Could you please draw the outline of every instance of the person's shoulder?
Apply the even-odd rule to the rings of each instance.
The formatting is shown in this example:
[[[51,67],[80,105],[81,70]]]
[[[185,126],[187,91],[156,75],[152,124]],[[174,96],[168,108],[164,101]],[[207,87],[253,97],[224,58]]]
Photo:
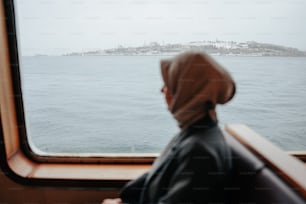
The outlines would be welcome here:
[[[210,128],[205,130],[201,129],[194,131],[189,135],[186,138],[180,145],[179,147],[181,154],[185,155],[210,155],[215,157],[217,153],[219,148],[224,148],[226,145],[223,134],[219,127],[217,126]]]
[[[197,129],[192,131],[188,137],[186,137],[186,143],[187,143],[194,146],[194,147],[198,147],[210,145],[217,145],[224,142],[224,136],[220,128],[216,124],[216,126],[206,129]]]

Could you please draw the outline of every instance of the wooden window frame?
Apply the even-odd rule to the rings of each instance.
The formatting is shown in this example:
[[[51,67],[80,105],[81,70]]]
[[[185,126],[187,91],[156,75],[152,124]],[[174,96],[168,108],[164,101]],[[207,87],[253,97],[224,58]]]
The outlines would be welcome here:
[[[69,155],[61,154],[55,154],[51,155],[43,154],[37,154],[31,149],[26,132],[20,75],[18,52],[18,45],[14,6],[14,0],[0,1],[0,44],[1,48],[0,59],[0,141],[1,154],[0,156],[1,162],[1,167],[7,175],[11,177],[16,181],[33,185],[43,183],[47,185],[51,184],[55,185],[59,183],[61,186],[66,185],[82,184],[82,186],[104,186],[116,187],[121,186],[128,181],[135,178],[148,170],[157,154],[73,154]]]

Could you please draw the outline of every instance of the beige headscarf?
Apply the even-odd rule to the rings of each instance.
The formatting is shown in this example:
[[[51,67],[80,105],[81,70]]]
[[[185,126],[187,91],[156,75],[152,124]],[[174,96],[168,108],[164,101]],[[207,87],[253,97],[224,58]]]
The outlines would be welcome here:
[[[208,115],[212,120],[217,121],[215,109],[216,104],[223,104],[229,101],[235,95],[235,84],[229,73],[218,64],[210,57],[206,54],[201,52],[187,52],[178,56],[172,60],[161,60],[161,70],[164,83],[172,97],[172,101],[170,105],[169,110],[178,122],[181,129],[185,129],[186,128],[198,120]]]

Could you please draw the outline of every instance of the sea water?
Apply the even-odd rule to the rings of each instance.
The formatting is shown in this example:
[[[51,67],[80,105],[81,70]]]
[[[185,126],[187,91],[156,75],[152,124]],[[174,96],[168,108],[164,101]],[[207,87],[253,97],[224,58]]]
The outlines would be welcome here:
[[[168,56],[77,56],[63,57],[39,56],[35,57],[22,57],[21,62],[23,93],[28,137],[36,147],[46,152],[85,153],[109,153],[120,152],[124,153],[145,152],[159,152],[175,134],[179,131],[176,122],[168,111],[160,90],[162,83],[160,74],[159,61]],[[214,56],[217,61],[229,70],[237,84],[237,92],[232,101],[217,108],[220,126],[226,123],[243,123],[285,150],[306,150],[306,58],[290,57],[262,57]]]

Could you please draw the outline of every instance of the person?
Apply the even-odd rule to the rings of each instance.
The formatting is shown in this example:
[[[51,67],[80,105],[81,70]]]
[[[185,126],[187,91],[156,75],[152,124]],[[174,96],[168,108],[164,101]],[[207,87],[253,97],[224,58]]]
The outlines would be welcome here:
[[[179,55],[173,59],[161,61],[161,72],[164,85],[161,90],[164,95],[169,110],[177,121],[181,131],[173,138],[162,153],[155,161],[151,169],[146,173],[137,179],[129,182],[123,189],[119,198],[113,199],[105,199],[102,204],[118,204],[122,203],[139,204],[147,204],[164,203],[171,204],[190,203],[194,204],[199,203],[226,203],[227,199],[227,194],[225,186],[231,171],[231,157],[230,150],[219,127],[216,112],[216,105],[225,103],[232,99],[235,93],[235,84],[229,73],[210,57],[208,54],[200,52],[186,52]]]

